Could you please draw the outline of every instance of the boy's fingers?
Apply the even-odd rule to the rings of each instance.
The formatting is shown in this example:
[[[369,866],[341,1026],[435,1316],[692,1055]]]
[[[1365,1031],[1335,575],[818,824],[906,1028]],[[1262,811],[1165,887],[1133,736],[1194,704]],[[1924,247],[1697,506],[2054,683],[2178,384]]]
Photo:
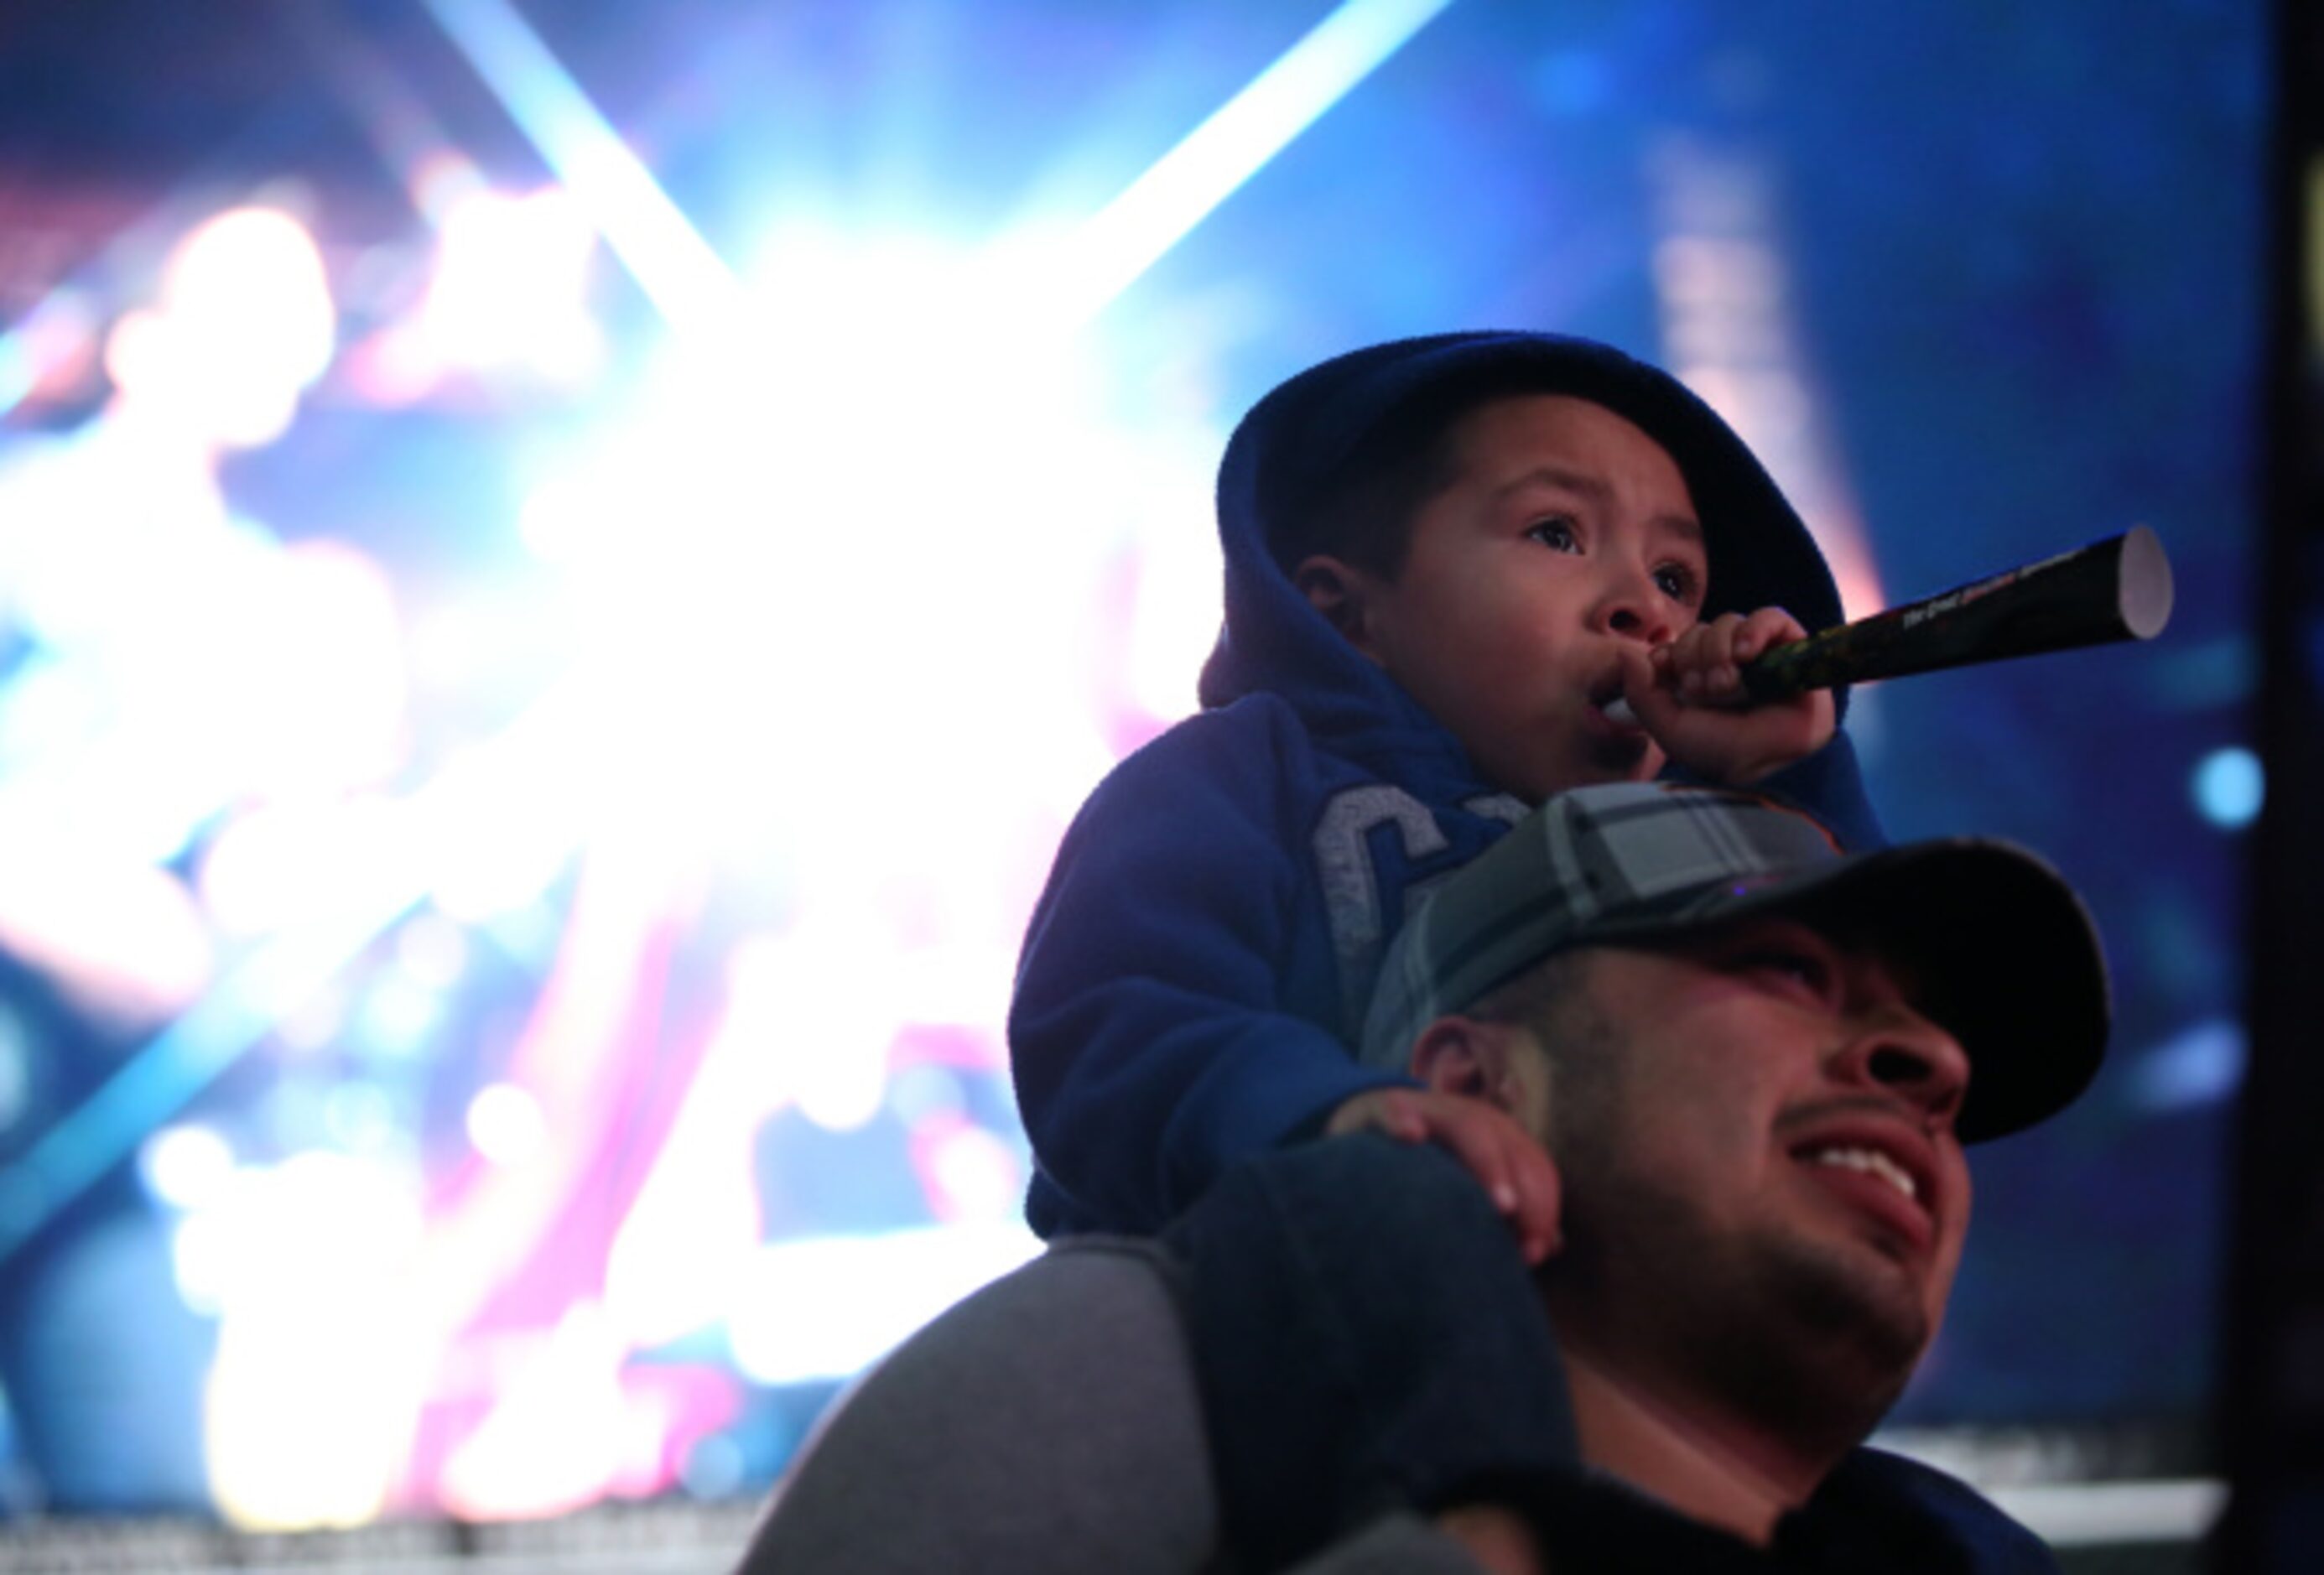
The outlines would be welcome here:
[[[1651,729],[1655,714],[1667,714],[1677,708],[1675,669],[1667,659],[1659,668],[1648,654],[1631,645],[1620,647],[1624,699],[1628,702],[1636,719]]]
[[[1432,1124],[1434,1138],[1455,1155],[1492,1200],[1497,1209],[1504,1214],[1517,1215],[1521,1202],[1518,1188],[1498,1146],[1492,1141],[1489,1124],[1472,1119],[1474,1114],[1462,1104],[1447,1107]]]
[[[1430,1126],[1412,1091],[1398,1089],[1372,1090],[1350,1098],[1336,1109],[1325,1125],[1326,1133],[1333,1136],[1371,1129],[1408,1143],[1425,1142]]]
[[[1739,689],[1740,680],[1736,667],[1735,645],[1745,624],[1741,614],[1728,613],[1683,631],[1667,646],[1668,656],[1653,666],[1657,676],[1685,703],[1724,702]]]
[[[1671,643],[1671,664],[1683,678],[1717,665],[1720,656],[1718,642],[1718,626],[1706,622],[1700,622]]]
[[[1517,1186],[1495,1147],[1478,1134],[1463,1131],[1462,1138],[1470,1167],[1484,1185],[1495,1206],[1501,1213],[1516,1218],[1521,1217],[1521,1195]]]
[[[1709,640],[1713,659],[1706,667],[1705,690],[1710,696],[1722,701],[1738,697],[1742,692],[1739,664],[1753,653],[1754,627],[1747,618],[1730,612],[1715,621]]]
[[[1559,1181],[1554,1164],[1536,1147],[1517,1163],[1519,1189],[1525,1202],[1517,1217],[1526,1261],[1536,1266],[1562,1247]]]
[[[1481,1121],[1465,1136],[1474,1144],[1479,1157],[1471,1165],[1481,1179],[1491,1177],[1487,1187],[1501,1211],[1508,1216],[1528,1264],[1540,1264],[1559,1244],[1559,1183],[1554,1165],[1534,1139],[1512,1122]]]
[[[1462,1101],[1434,1101],[1429,1107],[1431,1135],[1462,1162],[1509,1223],[1528,1264],[1538,1265],[1563,1245],[1559,1225],[1559,1183],[1554,1162],[1523,1129],[1494,1112]]]
[[[1385,1126],[1392,1135],[1406,1142],[1417,1143],[1425,1141],[1428,1135],[1428,1124],[1425,1115],[1414,1096],[1405,1091],[1395,1091],[1384,1095]]]
[[[1781,644],[1805,638],[1805,630],[1789,613],[1780,607],[1766,607],[1756,611],[1746,620],[1734,642],[1733,656],[1738,662],[1748,661]]]
[[[1666,668],[1659,674],[1648,657],[1634,648],[1626,647],[1621,649],[1623,691],[1618,700],[1608,704],[1608,714],[1615,720],[1641,728],[1658,740],[1669,724],[1670,718],[1683,706],[1675,686],[1676,679]]]

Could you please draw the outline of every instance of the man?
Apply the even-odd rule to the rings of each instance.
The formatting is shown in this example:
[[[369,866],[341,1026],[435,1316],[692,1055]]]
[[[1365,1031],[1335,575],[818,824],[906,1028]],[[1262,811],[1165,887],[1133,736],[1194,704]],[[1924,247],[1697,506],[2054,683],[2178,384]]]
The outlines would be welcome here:
[[[1243,1167],[1158,1244],[1084,1238],[969,1299],[901,1349],[839,1409],[779,1495],[744,1562],[745,1570],[2037,1570],[2053,1567],[2039,1543],[1958,1482],[1861,1446],[1934,1336],[1967,1231],[1970,1183],[1960,1144],[2023,1128],[2070,1103],[2098,1069],[2108,1021],[2103,959],[2087,913],[2049,867],[2007,844],[1961,838],[1846,857],[1805,815],[1737,793],[1621,783],[1559,796],[1439,889],[1397,943],[1366,1028],[1368,1059],[1399,1046],[1425,1088],[1492,1103],[1544,1142],[1558,1170],[1561,1248],[1535,1276],[1527,1318],[1511,1319],[1497,1276],[1527,1274],[1485,1194],[1438,1152],[1361,1138],[1325,1140]],[[1314,1306],[1301,1263],[1315,1253],[1370,1256],[1383,1276],[1420,1266],[1475,1290],[1473,1324],[1403,1331],[1413,1361],[1333,1371],[1335,1353],[1384,1349],[1366,1306]],[[1223,1285],[1185,1274],[1213,1209],[1231,1224],[1267,1218],[1281,1249]],[[1324,1532],[1286,1539],[1216,1496],[1214,1481],[1262,1479],[1275,1460],[1289,1518]],[[1254,1405],[1275,1390],[1314,1405]]]

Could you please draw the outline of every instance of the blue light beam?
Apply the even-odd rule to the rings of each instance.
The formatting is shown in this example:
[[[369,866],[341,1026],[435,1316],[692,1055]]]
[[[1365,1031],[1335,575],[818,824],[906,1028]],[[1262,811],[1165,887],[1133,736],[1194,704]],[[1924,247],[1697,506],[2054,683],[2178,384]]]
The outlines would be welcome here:
[[[1452,0],[1347,0],[1092,217],[1072,244],[1065,289],[1059,298],[1067,322],[1080,324],[1101,311],[1302,133],[1323,116],[1452,4]]]
[[[1344,0],[1319,23],[1087,221],[1070,244],[1058,289],[1048,298],[1063,324],[1077,327],[1105,308],[1279,152],[1405,46],[1453,0]],[[737,280],[508,0],[426,0],[428,8],[558,178],[576,196],[665,318],[680,330],[715,330],[733,321],[742,304]]]
[[[569,189],[665,320],[682,332],[715,332],[733,321],[745,303],[733,272],[711,247],[529,24],[506,0],[424,0],[429,10],[566,188]]]

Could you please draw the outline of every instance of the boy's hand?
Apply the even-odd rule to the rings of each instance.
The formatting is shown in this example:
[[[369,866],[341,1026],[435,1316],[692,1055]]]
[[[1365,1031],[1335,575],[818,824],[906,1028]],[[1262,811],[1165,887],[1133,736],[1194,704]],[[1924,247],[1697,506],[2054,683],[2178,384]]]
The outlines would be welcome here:
[[[1559,1229],[1559,1179],[1553,1161],[1534,1137],[1512,1117],[1480,1100],[1417,1089],[1375,1089],[1351,1097],[1334,1110],[1324,1129],[1329,1137],[1374,1129],[1409,1143],[1435,1142],[1451,1151],[1482,1185],[1517,1235],[1527,1264],[1538,1265],[1563,1245]]]
[[[1747,786],[1824,747],[1836,730],[1836,705],[1830,690],[1811,690],[1784,700],[1755,703],[1742,688],[1740,665],[1775,646],[1805,638],[1806,630],[1783,609],[1769,607],[1746,615],[1729,612],[1685,631],[1677,640],[1647,652],[1625,647],[1624,696],[1640,723],[1674,764],[1706,780],[1734,786]]]

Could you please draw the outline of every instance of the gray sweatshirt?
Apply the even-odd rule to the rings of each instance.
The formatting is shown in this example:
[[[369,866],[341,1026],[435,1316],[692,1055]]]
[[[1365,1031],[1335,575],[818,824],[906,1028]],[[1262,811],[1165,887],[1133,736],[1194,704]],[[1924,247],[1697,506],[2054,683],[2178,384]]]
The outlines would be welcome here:
[[[1149,1241],[1079,1236],[969,1297],[908,1340],[863,1378],[825,1418],[777,1490],[736,1575],[1216,1575],[1232,1567],[1218,1547],[1218,1522],[1194,1377],[1166,1260]],[[1413,1515],[1389,1515],[1297,1567],[1300,1575],[1479,1575],[1479,1568],[1456,1543]]]

